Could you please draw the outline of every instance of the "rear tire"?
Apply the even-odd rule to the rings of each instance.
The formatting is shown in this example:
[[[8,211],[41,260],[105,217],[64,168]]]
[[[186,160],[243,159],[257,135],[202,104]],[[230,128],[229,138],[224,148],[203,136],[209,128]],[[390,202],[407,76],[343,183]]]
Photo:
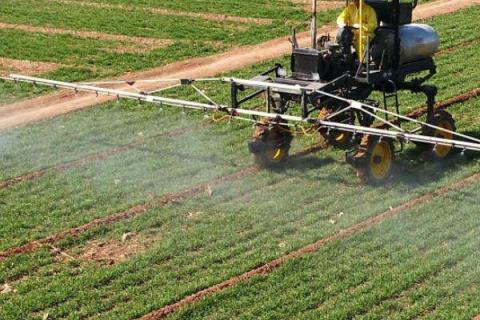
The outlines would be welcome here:
[[[352,143],[353,133],[344,131],[336,130],[332,130],[326,137],[327,143],[332,146],[336,148],[346,150],[344,149],[349,149],[352,145]]]
[[[446,159],[455,154],[457,150],[450,146],[436,146],[425,144],[417,144],[418,147],[426,160],[435,161],[440,161]],[[454,120],[451,114],[443,110],[440,110],[435,113],[430,122],[433,125],[456,133],[456,125]],[[454,139],[454,135],[451,133],[445,132],[434,128],[424,127],[422,132],[424,136],[425,135],[439,138],[450,139]]]

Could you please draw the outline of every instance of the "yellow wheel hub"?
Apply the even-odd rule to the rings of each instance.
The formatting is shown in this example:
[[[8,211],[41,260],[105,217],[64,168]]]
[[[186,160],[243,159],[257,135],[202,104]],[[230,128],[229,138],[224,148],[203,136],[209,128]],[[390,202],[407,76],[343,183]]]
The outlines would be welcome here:
[[[274,149],[268,150],[266,151],[266,155],[270,162],[277,163],[281,161],[283,161],[282,160],[284,156],[284,150],[283,150],[280,148],[276,148]]]
[[[349,145],[353,135],[352,133],[343,131],[339,131],[335,130],[335,131],[331,132],[329,136],[327,137],[328,143],[335,147],[344,148],[348,146]]]
[[[345,132],[338,132],[335,138],[335,142],[340,143],[345,143],[349,141],[350,139],[350,135],[352,134]]]
[[[390,172],[392,164],[393,158],[393,152],[391,146],[388,142],[383,141],[375,144],[375,145],[372,149],[371,154],[369,160],[369,164],[371,175],[377,180],[381,180],[385,179]]]
[[[434,150],[435,155],[439,158],[443,158],[447,157],[450,153],[453,147],[449,146],[438,145]],[[453,134],[449,132],[442,131],[437,129],[434,134],[434,137],[446,139],[453,139]],[[438,127],[451,131],[455,130],[454,129],[449,121],[445,120],[443,120],[437,124]]]

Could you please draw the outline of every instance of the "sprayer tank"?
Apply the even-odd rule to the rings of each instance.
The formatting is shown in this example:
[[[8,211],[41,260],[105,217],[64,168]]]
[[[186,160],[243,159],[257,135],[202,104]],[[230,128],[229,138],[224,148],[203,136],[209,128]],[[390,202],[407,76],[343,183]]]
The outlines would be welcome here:
[[[399,30],[400,42],[400,63],[402,64],[415,61],[433,56],[438,51],[440,43],[439,37],[436,31],[431,26],[423,24],[407,24],[400,26]],[[392,29],[384,28],[380,28],[374,41],[373,56],[378,58],[385,57],[384,53],[385,51],[387,57],[392,55],[394,48],[394,32]]]

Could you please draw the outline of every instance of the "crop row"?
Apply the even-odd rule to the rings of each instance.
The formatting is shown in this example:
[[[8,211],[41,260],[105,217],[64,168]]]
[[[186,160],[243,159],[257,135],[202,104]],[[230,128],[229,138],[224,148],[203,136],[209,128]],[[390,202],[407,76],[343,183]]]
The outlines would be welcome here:
[[[155,106],[139,105],[134,102],[123,101],[110,103],[98,108],[84,111],[16,130],[12,130],[2,135],[2,169],[0,179],[10,178],[60,162],[72,160],[86,154],[104,151],[112,145],[120,145],[142,140],[160,133],[190,125],[191,121],[198,121],[202,117],[197,114],[182,114],[173,109],[166,108],[162,110]],[[430,81],[439,87],[438,99],[443,100],[478,87],[476,74],[468,69],[478,61],[478,47],[474,42],[464,46],[459,45],[472,39],[468,27],[457,27],[457,21],[445,19],[445,17],[438,17],[431,21],[445,38],[441,49],[454,50],[436,57],[439,73]],[[229,87],[212,84],[201,87],[218,102],[229,103]],[[400,96],[404,111],[408,112],[422,104],[425,100],[424,96],[405,93]],[[270,66],[274,62],[269,62],[233,73],[234,76],[248,78]],[[457,13],[453,16],[459,20],[469,19],[478,13],[478,7]],[[187,90],[176,91],[171,95],[185,99],[198,99],[198,96]],[[454,38],[447,35],[451,29],[455,29],[458,36]],[[279,60],[288,66],[287,57]]]
[[[75,259],[65,261],[47,248],[32,254],[7,259],[2,265],[5,283],[18,279],[14,285],[18,292],[10,297],[4,297],[4,318],[25,317],[35,311],[42,310],[56,317],[71,315],[88,316],[103,313],[106,318],[131,318],[165,305],[202,288],[213,285],[288,252],[312,242],[441,186],[449,184],[479,170],[475,162],[455,159],[455,166],[427,165],[408,166],[408,161],[403,162],[402,176],[397,177],[392,186],[380,190],[359,185],[353,181],[351,169],[335,160],[335,154],[327,151],[321,158],[309,157],[295,161],[283,172],[264,171],[212,189],[212,195],[205,194],[178,204],[173,203],[128,221],[95,229],[75,239],[69,239],[56,245]],[[98,249],[114,244],[125,251],[130,242],[123,243],[119,240],[126,232],[135,232],[134,242],[147,249],[119,264],[111,266],[87,259],[83,253],[96,244]],[[460,115],[459,127],[473,131],[478,125],[470,120],[478,116],[478,112],[462,113],[479,106],[477,101],[455,108],[455,114]]]
[[[54,62],[60,64],[60,68],[42,75],[52,78],[76,81],[91,79],[108,78],[131,71],[148,69],[184,59],[209,55],[223,51],[234,46],[259,43],[289,33],[292,26],[276,20],[270,24],[259,24],[246,22],[205,20],[200,17],[174,16],[153,13],[146,8],[135,6],[129,9],[119,6],[108,8],[85,6],[84,2],[68,1],[70,2],[43,0],[39,1],[23,0],[21,1],[6,1],[0,8],[0,21],[11,26],[1,30],[0,56],[15,59],[34,61]],[[142,49],[142,45],[123,41],[89,38],[81,35],[81,32],[91,32],[169,41],[163,46]],[[28,84],[15,88],[9,84],[1,83],[0,88],[0,104],[5,104],[21,98],[30,97],[44,91],[30,92],[34,88]],[[331,11],[320,15],[319,20],[321,24],[331,21],[334,15]],[[74,36],[67,34],[56,34],[47,28],[56,28],[65,32],[76,32]],[[23,28],[32,27],[33,31],[16,30],[14,25],[19,25]],[[303,24],[298,23],[300,31],[304,29]],[[44,31],[39,30],[45,27]]]
[[[195,318],[228,319],[239,317],[254,318],[337,319],[353,318],[358,319],[398,319],[403,318],[430,319],[471,319],[480,313],[478,308],[479,298],[477,292],[479,285],[478,250],[479,240],[477,236],[480,225],[477,218],[476,199],[480,193],[480,182],[467,188],[454,192],[408,211],[392,219],[383,222],[372,230],[346,240],[328,244],[316,252],[288,262],[267,277],[258,277],[205,299],[169,318],[174,319],[191,319]]]

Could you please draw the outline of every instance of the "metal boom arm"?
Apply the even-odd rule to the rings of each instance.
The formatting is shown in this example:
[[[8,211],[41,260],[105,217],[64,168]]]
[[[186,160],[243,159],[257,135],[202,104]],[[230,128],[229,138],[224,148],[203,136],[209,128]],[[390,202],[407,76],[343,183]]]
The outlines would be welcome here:
[[[109,96],[168,106],[191,109],[215,112],[217,111],[226,113],[233,117],[247,116],[265,118],[271,119],[279,123],[291,122],[298,123],[305,123],[319,126],[321,128],[351,132],[355,134],[361,134],[393,139],[405,142],[415,142],[436,145],[450,146],[465,150],[480,151],[480,144],[477,139],[462,135],[461,136],[475,142],[471,142],[446,139],[416,134],[403,131],[391,131],[382,129],[346,124],[338,122],[326,121],[310,117],[304,118],[298,116],[273,113],[229,107],[224,105],[203,103],[163,97],[140,93],[133,93],[127,91],[103,88],[95,86],[78,84],[13,74],[9,77],[3,79],[18,82],[23,82],[65,89],[73,90],[76,92],[89,92]],[[278,90],[284,90],[290,92],[300,92],[306,89],[298,86],[273,84],[268,82],[259,82],[229,78],[224,78],[220,80],[226,82],[230,82],[234,81],[259,88]],[[352,108],[359,108],[364,107],[368,110],[373,110],[372,106],[349,100],[316,90],[318,92],[349,103]],[[192,81],[181,81],[184,83],[192,83]]]

